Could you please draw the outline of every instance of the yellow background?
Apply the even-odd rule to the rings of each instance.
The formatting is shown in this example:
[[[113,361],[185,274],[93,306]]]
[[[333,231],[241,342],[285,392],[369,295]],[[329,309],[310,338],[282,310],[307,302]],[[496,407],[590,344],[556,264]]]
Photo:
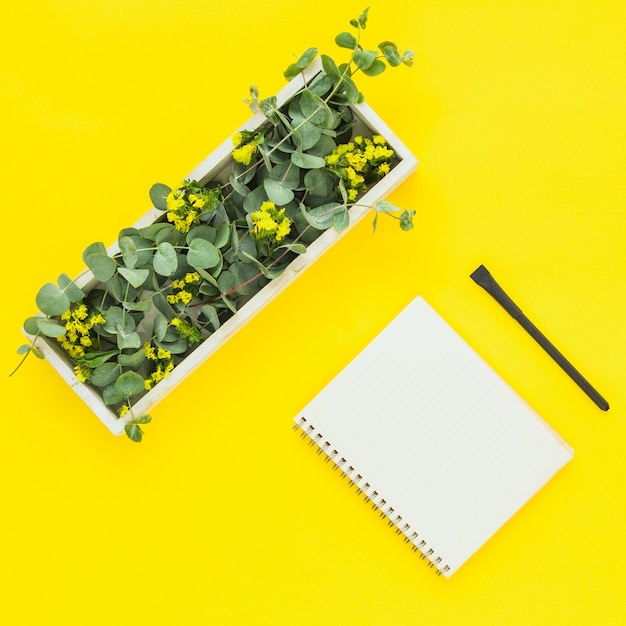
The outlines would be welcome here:
[[[10,380],[22,320],[34,312],[34,295],[43,282],[81,271],[81,251],[95,239],[108,243],[149,208],[148,189],[156,181],[175,184],[249,116],[242,100],[253,82],[268,96],[283,86],[282,70],[309,45],[334,55],[333,39],[366,5],[356,1],[276,2],[37,0],[5,6],[0,36],[3,228],[3,389],[0,621],[9,625],[298,624],[616,624],[625,622],[625,522],[626,300],[625,205],[626,117],[626,4],[607,0],[372,0],[366,43],[390,39],[415,51],[415,65],[359,82],[369,102],[420,159],[419,169],[390,199],[417,212],[415,229],[406,235],[384,218],[375,237],[363,222],[156,409],[142,445],[111,436],[47,364],[32,359]],[[291,431],[292,416],[416,294],[422,294],[576,450],[576,458],[449,580],[437,576]],[[602,413],[499,306],[467,277],[481,263],[485,263],[527,313],[611,402],[610,412]]]

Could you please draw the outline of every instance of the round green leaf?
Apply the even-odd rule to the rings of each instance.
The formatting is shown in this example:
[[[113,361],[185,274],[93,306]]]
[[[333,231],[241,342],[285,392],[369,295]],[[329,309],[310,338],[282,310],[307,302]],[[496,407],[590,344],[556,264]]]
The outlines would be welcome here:
[[[114,382],[118,376],[119,370],[119,365],[114,362],[107,362],[93,369],[91,378],[89,380],[93,385],[100,387],[104,387]]]
[[[36,304],[43,314],[53,316],[62,314],[69,309],[71,303],[69,297],[56,285],[52,283],[46,283],[39,291],[36,296]]]
[[[201,238],[198,238],[191,241],[187,255],[187,261],[191,267],[205,269],[214,267],[219,263],[221,256],[219,251],[213,244],[206,240]]]
[[[115,392],[123,398],[130,398],[144,392],[145,391],[144,380],[140,375],[132,371],[127,371],[117,378],[114,385]]]
[[[282,182],[274,180],[270,178],[266,178],[263,182],[263,185],[270,200],[279,206],[284,206],[293,200],[294,196],[294,192],[285,186]]]
[[[315,169],[307,172],[304,177],[304,184],[309,194],[316,196],[325,197],[330,195],[333,191],[337,182],[337,178],[330,172],[326,169]]]
[[[170,192],[171,192],[171,188],[161,183],[155,183],[151,188],[149,194],[154,207],[159,210],[163,211],[167,211],[167,206],[166,199]]]
[[[136,267],[138,259],[138,254],[136,245],[132,238],[128,236],[120,237],[119,245],[123,260],[127,268],[132,268]]]
[[[143,436],[143,431],[138,424],[134,423],[130,423],[125,425],[124,429],[127,436],[130,440],[136,443],[141,443]]]
[[[120,332],[118,335],[117,344],[120,349],[138,349],[141,345],[141,340],[140,336],[137,332],[133,332],[127,333]]]
[[[39,320],[42,318],[39,316],[34,316],[28,318],[24,321],[23,328],[26,333],[30,335],[36,335],[39,331]]]
[[[350,49],[355,49],[357,46],[357,40],[351,33],[343,32],[335,37],[335,43],[340,47]]]
[[[115,261],[105,253],[93,253],[86,256],[85,261],[87,265],[97,279],[103,282],[107,281],[115,274],[117,266]]]
[[[41,333],[46,336],[51,337],[61,337],[66,334],[65,326],[46,318],[38,318],[38,327]]]
[[[84,251],[82,257],[84,262],[87,263],[86,258],[91,254],[98,253],[102,254],[106,254],[106,248],[102,242],[96,242],[89,245]]]
[[[393,42],[385,41],[380,43],[378,47],[381,50],[390,66],[395,67],[400,65],[402,61],[401,57],[396,44]]]
[[[63,273],[58,277],[57,282],[58,286],[63,290],[70,299],[71,302],[74,303],[81,301],[85,297],[85,293],[71,280],[67,274]]]
[[[324,167],[326,163],[324,158],[317,156],[304,153],[295,152],[291,154],[291,159],[294,164],[304,169],[316,169]]]
[[[118,270],[119,274],[129,282],[133,287],[137,288],[141,286],[148,278],[150,273],[148,269],[131,269],[127,267],[119,267]]]
[[[176,252],[173,246],[168,242],[163,242],[158,245],[153,261],[153,267],[156,273],[163,276],[170,276],[174,274],[178,267],[178,260]]]
[[[375,59],[369,67],[363,70],[364,74],[370,77],[373,77],[382,74],[386,69],[386,65],[381,59]]]
[[[307,150],[315,145],[320,139],[322,135],[322,130],[321,126],[299,118],[295,118],[292,123],[293,135],[293,140],[298,150]]]

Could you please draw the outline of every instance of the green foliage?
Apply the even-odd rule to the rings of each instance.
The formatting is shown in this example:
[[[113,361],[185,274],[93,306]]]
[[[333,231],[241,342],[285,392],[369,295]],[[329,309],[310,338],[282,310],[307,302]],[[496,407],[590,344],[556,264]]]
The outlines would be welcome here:
[[[260,99],[257,87],[250,87],[249,108],[263,113],[267,121],[254,131],[243,130],[233,136],[232,168],[223,179],[202,184],[194,180],[184,180],[175,188],[158,182],[149,189],[150,202],[162,214],[151,226],[124,229],[118,234],[118,252],[108,251],[100,241],[87,246],[82,257],[98,284],[87,293],[64,273],[54,282],[45,283],[35,299],[41,314],[27,319],[23,327],[33,340],[17,350],[23,361],[28,355],[43,356],[36,344],[42,336],[65,351],[79,382],[91,385],[101,393],[103,401],[125,421],[125,432],[132,441],[140,443],[149,415],[134,415],[132,404],[170,374],[175,367],[265,285],[283,272],[287,265],[326,229],[343,230],[349,226],[351,206],[398,162],[382,137],[355,136],[355,116],[351,107],[364,99],[353,78],[360,73],[371,77],[382,73],[387,67],[410,66],[414,57],[410,51],[401,52],[395,42],[383,41],[375,48],[366,48],[360,43],[369,18],[367,9],[349,23],[355,31],[339,33],[334,41],[349,57],[340,63],[322,53],[320,73],[303,81],[301,87],[287,103],[279,108],[275,97]],[[380,214],[396,218],[402,230],[410,230],[415,211],[403,211],[385,200],[374,205],[374,229]],[[310,47],[283,72],[288,81],[299,76],[317,57],[319,49]]]

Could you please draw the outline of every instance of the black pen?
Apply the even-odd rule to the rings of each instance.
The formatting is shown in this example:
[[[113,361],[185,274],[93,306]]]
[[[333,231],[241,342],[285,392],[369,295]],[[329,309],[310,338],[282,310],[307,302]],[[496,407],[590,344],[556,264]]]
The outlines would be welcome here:
[[[481,264],[470,276],[473,280],[487,291],[542,347],[594,402],[603,411],[609,410],[609,404],[597,391],[543,334],[525,315],[522,311],[504,291],[485,267]]]

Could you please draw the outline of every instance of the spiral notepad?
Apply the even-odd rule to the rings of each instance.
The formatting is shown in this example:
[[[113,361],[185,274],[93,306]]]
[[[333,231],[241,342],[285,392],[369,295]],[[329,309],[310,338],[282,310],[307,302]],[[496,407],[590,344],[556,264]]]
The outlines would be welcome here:
[[[504,382],[420,296],[404,310],[295,417],[296,425],[342,470],[421,554],[441,573],[449,577],[573,456],[573,451],[513,389]]]

